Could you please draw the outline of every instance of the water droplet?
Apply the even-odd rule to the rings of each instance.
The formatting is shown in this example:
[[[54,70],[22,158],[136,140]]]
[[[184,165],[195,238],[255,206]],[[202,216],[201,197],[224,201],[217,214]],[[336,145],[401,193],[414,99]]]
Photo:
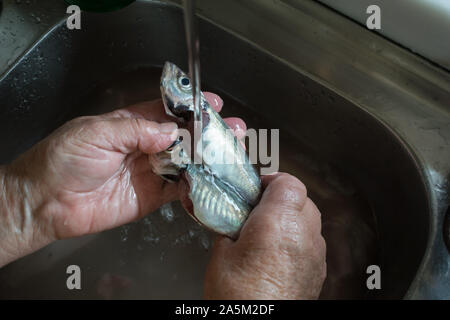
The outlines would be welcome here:
[[[202,233],[200,237],[199,236],[199,241],[202,247],[206,250],[208,250],[210,247],[210,241],[208,237],[205,233]]]
[[[124,226],[122,226],[120,230],[120,239],[122,242],[126,242],[128,239],[129,232],[130,228],[130,226],[126,225]]]
[[[160,208],[160,210],[161,216],[168,222],[172,222],[174,219],[174,212],[171,204],[169,203],[164,205]]]

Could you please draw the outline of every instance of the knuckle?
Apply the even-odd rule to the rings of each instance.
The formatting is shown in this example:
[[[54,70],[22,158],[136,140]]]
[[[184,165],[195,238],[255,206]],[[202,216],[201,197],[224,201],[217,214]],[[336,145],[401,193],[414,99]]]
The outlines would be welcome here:
[[[306,198],[307,194],[307,190],[305,185],[297,178],[291,175],[285,173],[277,177],[273,183],[275,186],[285,190],[285,194],[286,200],[290,200],[291,198],[295,200],[298,198]]]
[[[134,132],[139,132],[139,131],[142,127],[142,123],[136,118],[129,118],[124,120],[126,125],[127,126]]]
[[[140,130],[148,126],[148,121],[144,119],[140,118],[131,118],[132,124],[136,129]]]
[[[77,117],[73,119],[72,119],[65,124],[75,124],[84,123],[91,120],[92,117],[90,116],[80,116],[82,117]]]
[[[72,119],[64,125],[70,128],[75,128],[80,126],[84,126],[88,125],[88,126],[94,123],[99,120],[99,117],[95,116],[83,116]]]
[[[75,118],[66,123],[55,131],[53,134],[54,139],[50,139],[51,151],[62,146],[66,146],[72,142],[79,141],[83,142],[91,140],[93,136],[97,135],[101,129],[98,129],[98,117],[90,116],[85,116],[81,117]]]
[[[100,134],[104,133],[107,129],[108,131],[109,126],[108,122],[102,119],[91,119],[88,124],[90,131],[97,135]]]
[[[144,133],[150,132],[153,130],[149,130],[155,127],[154,123],[142,118],[132,118],[130,119],[131,123],[130,124],[134,134],[137,136],[141,136],[143,132]]]
[[[279,201],[280,205],[289,210],[284,210],[288,213],[293,213],[297,214],[296,210],[297,211],[302,211],[307,200],[306,189],[295,180],[290,179],[286,181],[280,181],[279,190],[277,198],[277,201]]]
[[[109,116],[112,118],[129,118],[132,114],[129,110],[125,109],[118,109],[106,114],[105,115],[105,116]]]

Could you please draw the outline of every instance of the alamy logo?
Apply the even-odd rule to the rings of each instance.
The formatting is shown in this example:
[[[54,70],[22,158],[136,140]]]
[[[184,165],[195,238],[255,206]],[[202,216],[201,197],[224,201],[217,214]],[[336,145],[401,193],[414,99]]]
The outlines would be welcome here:
[[[381,10],[379,6],[377,5],[371,5],[367,8],[366,13],[371,15],[367,18],[366,24],[368,29],[372,30],[377,29],[381,29]]]
[[[67,14],[71,14],[67,19],[66,24],[68,29],[71,30],[75,30],[73,29],[80,30],[81,28],[81,9],[76,5],[71,5],[67,8],[66,12]]]
[[[377,289],[381,289],[381,270],[379,266],[375,265],[371,265],[367,267],[366,272],[366,273],[371,275],[367,278],[366,284],[368,289],[371,290]]]
[[[75,265],[71,265],[67,267],[66,272],[69,276],[66,281],[66,285],[69,290],[81,290],[81,270],[79,266]]]
[[[241,165],[247,162],[261,165],[260,170],[261,175],[266,175],[279,171],[279,129],[271,129],[269,138],[267,129],[262,129],[256,130],[251,128],[247,129],[244,137],[237,143],[243,143],[246,139],[248,142],[248,158],[242,153],[229,148],[229,141],[234,141],[234,133],[232,129],[225,130],[223,139],[217,139],[217,130],[212,129],[204,131],[200,136],[199,124],[194,124],[194,137],[192,137],[190,131],[182,128],[178,129],[178,133],[181,138],[178,151],[170,154],[172,163],[179,165],[191,163],[193,157],[195,164],[205,163],[211,165]],[[190,150],[192,141],[194,142],[194,150]]]

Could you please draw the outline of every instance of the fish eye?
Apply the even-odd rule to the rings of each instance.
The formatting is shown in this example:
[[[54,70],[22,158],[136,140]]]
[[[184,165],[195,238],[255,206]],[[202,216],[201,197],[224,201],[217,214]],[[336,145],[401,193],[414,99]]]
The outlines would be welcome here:
[[[179,78],[179,84],[184,88],[189,88],[191,87],[190,80],[186,77],[183,77]]]

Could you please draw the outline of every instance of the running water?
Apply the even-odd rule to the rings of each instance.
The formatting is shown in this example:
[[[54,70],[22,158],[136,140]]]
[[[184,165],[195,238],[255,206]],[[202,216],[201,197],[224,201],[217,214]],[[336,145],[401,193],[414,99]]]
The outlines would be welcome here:
[[[202,145],[202,128],[203,130],[202,121],[201,99],[200,76],[199,41],[195,16],[195,0],[184,0],[184,18],[188,53],[189,73],[192,84],[194,107],[194,143],[197,147],[196,150],[203,150]],[[203,163],[202,157],[202,153],[194,152],[194,162],[201,164]],[[198,157],[201,155],[200,160]]]

